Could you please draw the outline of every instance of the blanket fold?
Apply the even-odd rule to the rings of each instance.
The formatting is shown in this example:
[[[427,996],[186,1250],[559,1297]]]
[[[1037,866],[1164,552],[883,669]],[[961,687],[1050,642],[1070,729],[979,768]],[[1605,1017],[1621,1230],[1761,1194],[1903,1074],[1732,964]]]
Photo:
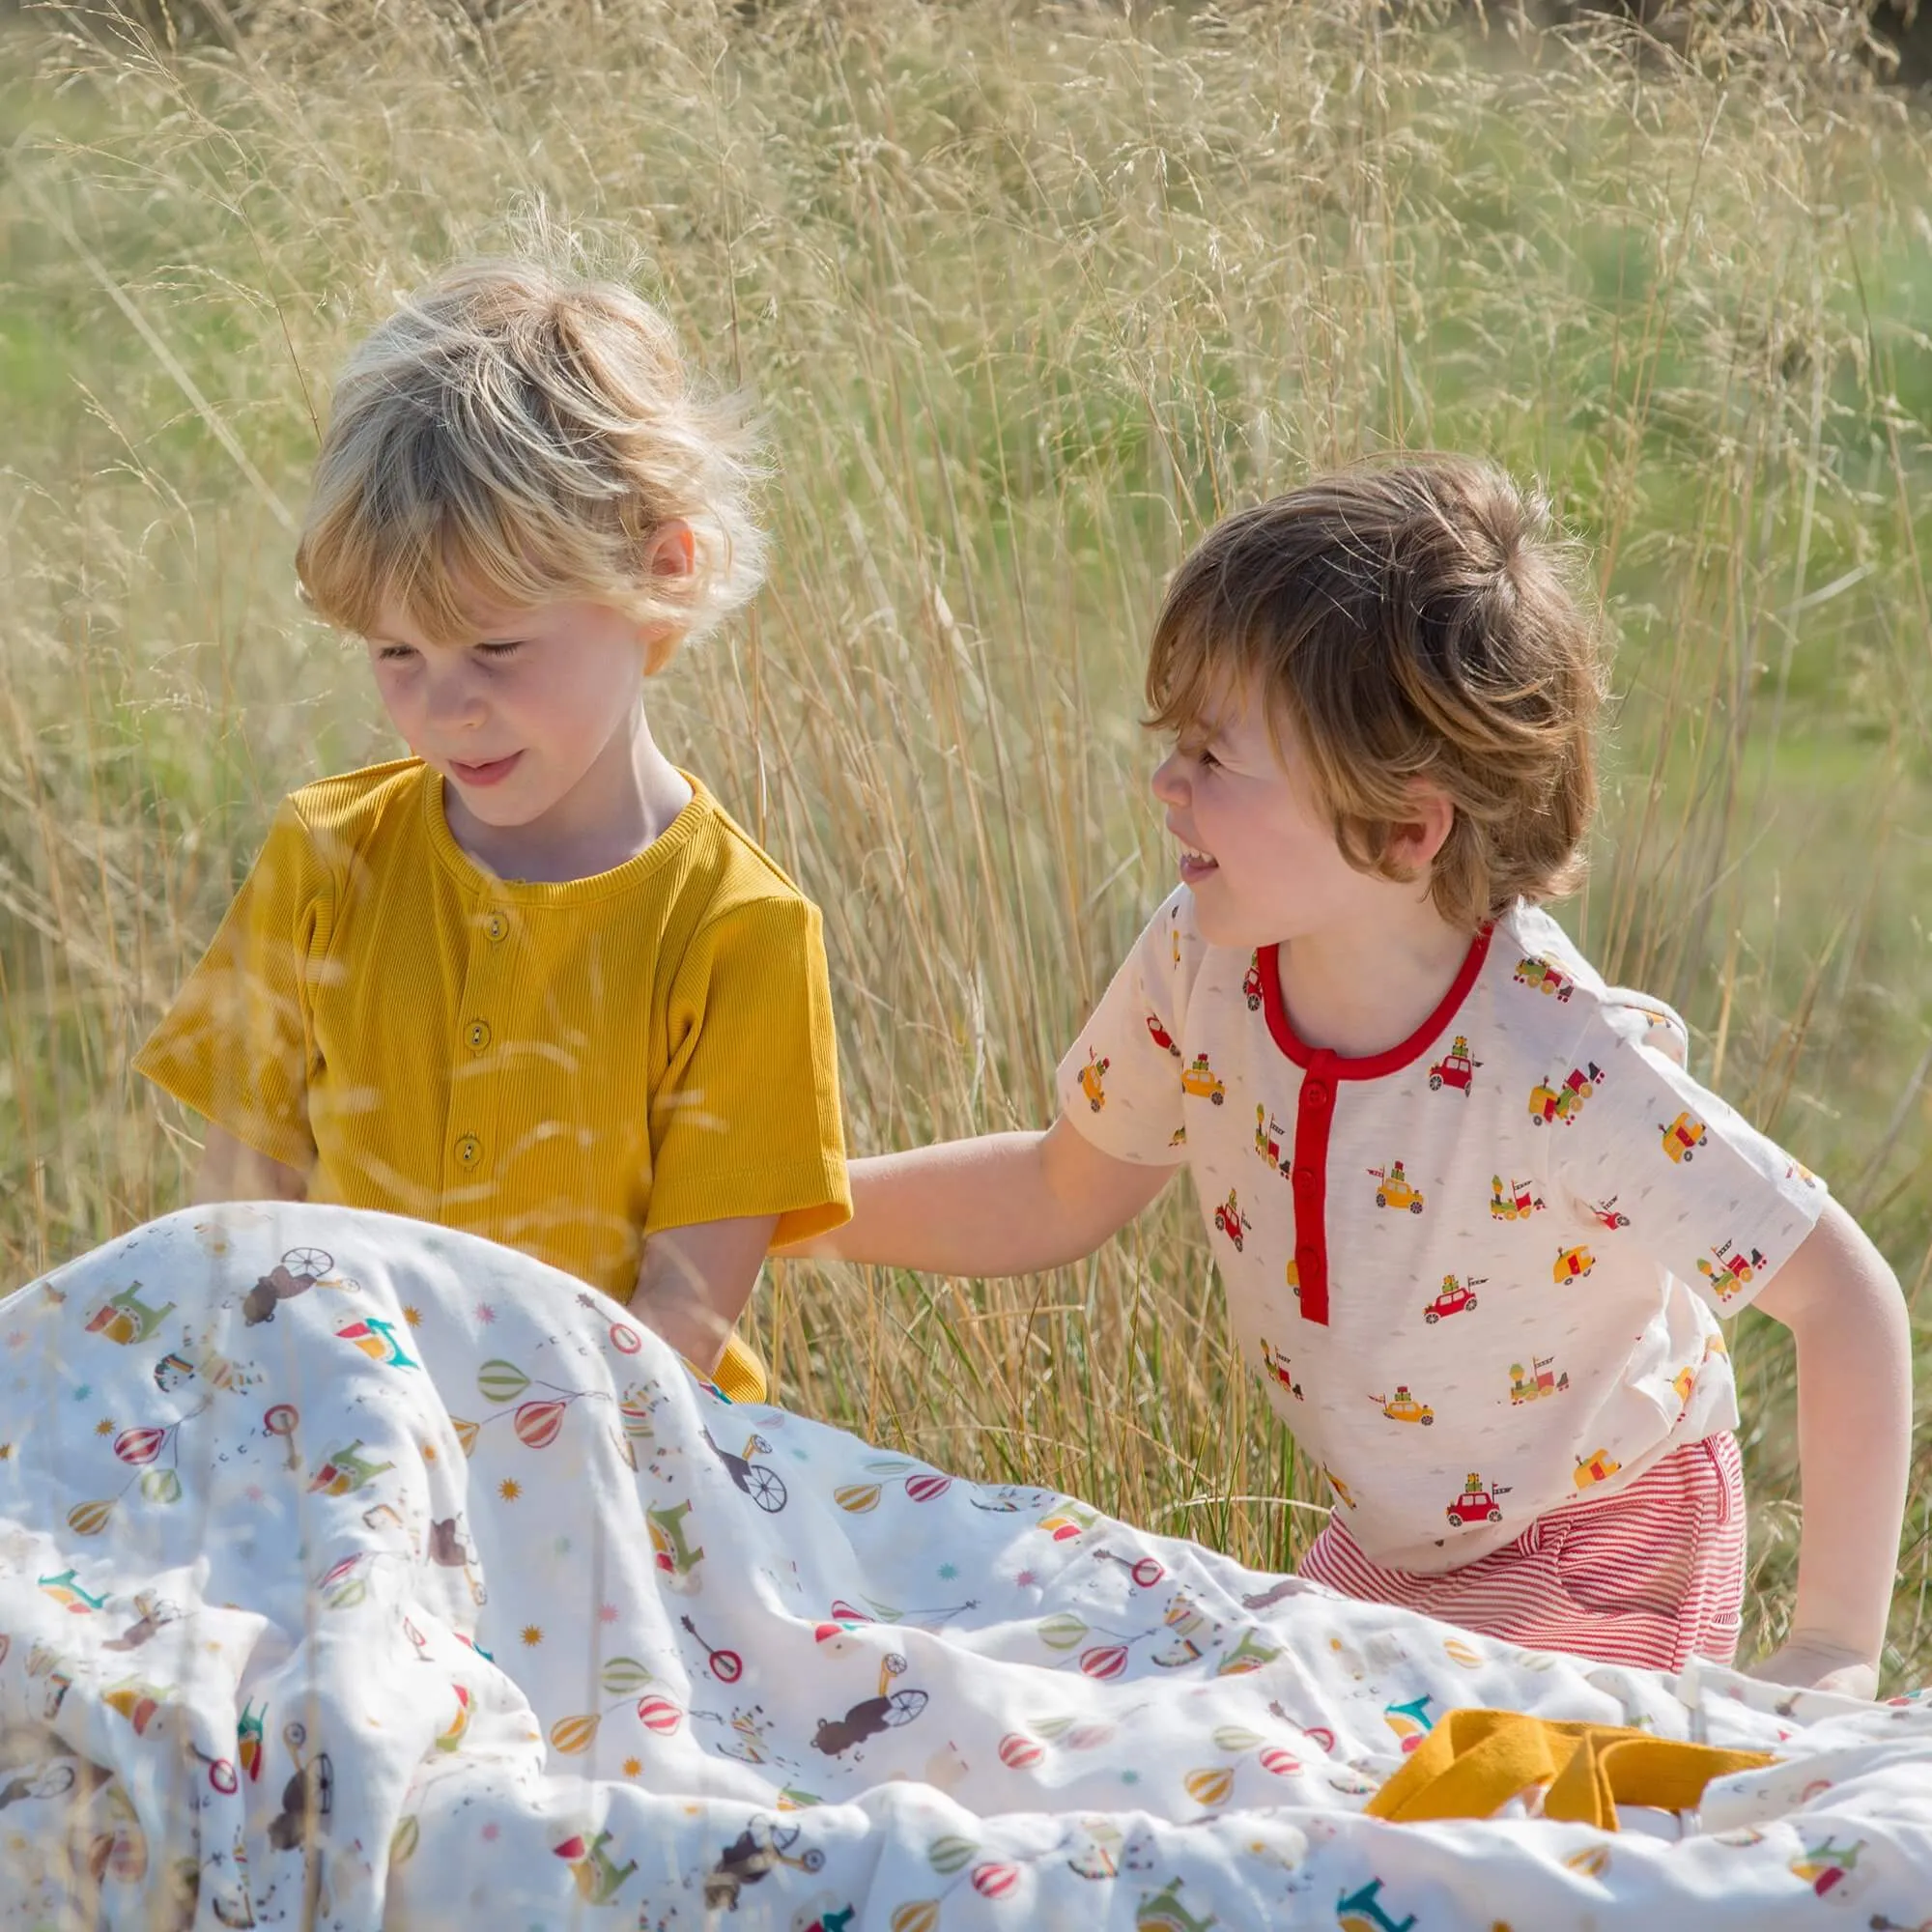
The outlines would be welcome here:
[[[110,1242],[0,1302],[0,1927],[638,1927],[639,1931],[953,1932],[1056,1925],[1168,1932],[1311,1925],[1371,1932],[1617,1925],[1923,1927],[1932,1917],[1932,1704],[1791,1696],[1713,1667],[1672,1679],[1520,1650],[1146,1534],[1047,1490],[978,1483],[780,1409],[724,1403],[619,1306],[564,1275],[477,1239],[385,1216],[304,1205],[185,1210]],[[1641,1731],[1658,1749],[1586,1758],[1592,1823],[1551,1817],[1399,1823],[1375,1815],[1463,1736],[1469,1710]],[[1624,1762],[1676,1767],[1669,1744],[1710,1747],[1715,1776],[1677,1840],[1610,1829]]]

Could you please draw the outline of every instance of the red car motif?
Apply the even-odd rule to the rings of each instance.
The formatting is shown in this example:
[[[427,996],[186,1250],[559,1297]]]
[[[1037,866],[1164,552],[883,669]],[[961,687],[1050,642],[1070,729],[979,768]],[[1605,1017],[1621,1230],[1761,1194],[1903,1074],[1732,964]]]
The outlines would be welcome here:
[[[1432,1092],[1439,1091],[1446,1085],[1466,1094],[1471,1091],[1474,1069],[1484,1064],[1471,1058],[1468,1037],[1458,1034],[1453,1040],[1450,1051],[1429,1069],[1429,1086]]]
[[[1476,1305],[1475,1287],[1481,1285],[1488,1278],[1476,1278],[1468,1283],[1458,1284],[1453,1277],[1445,1277],[1445,1289],[1425,1310],[1425,1321],[1433,1325],[1442,1318],[1472,1308]]]
[[[1151,1013],[1146,1016],[1146,1023],[1153,1042],[1177,1057],[1180,1057],[1180,1049],[1155,1014]]]
[[[1215,1226],[1229,1238],[1237,1253],[1242,1249],[1244,1233],[1252,1224],[1239,1208],[1236,1190],[1231,1190],[1228,1202],[1217,1205],[1214,1213]]]
[[[1593,1218],[1598,1220],[1607,1229],[1613,1232],[1629,1225],[1629,1217],[1616,1208],[1617,1196],[1613,1195],[1602,1203],[1592,1205],[1589,1210]]]
[[[1251,958],[1251,962],[1243,980],[1243,991],[1250,1011],[1259,1009],[1263,1003],[1263,992],[1262,980],[1258,952]]]
[[[1466,1489],[1447,1507],[1446,1513],[1450,1525],[1458,1527],[1479,1522],[1502,1520],[1502,1512],[1490,1491],[1479,1488]]]

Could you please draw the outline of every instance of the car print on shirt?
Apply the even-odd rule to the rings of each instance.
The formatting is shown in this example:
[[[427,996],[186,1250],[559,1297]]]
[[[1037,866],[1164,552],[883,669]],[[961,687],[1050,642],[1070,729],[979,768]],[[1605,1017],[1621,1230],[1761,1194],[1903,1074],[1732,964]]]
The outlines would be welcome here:
[[[1586,1459],[1578,1459],[1574,1476],[1575,1486],[1579,1492],[1607,1480],[1621,1470],[1622,1464],[1610,1456],[1608,1450],[1601,1448]]]
[[[1676,1164],[1689,1163],[1695,1151],[1707,1144],[1708,1130],[1705,1124],[1693,1115],[1687,1111],[1680,1113],[1671,1123],[1659,1125],[1663,1152]]]
[[[1263,984],[1258,950],[1251,954],[1251,960],[1243,980],[1243,993],[1250,1011],[1258,1010],[1263,1003]]]
[[[1433,1426],[1435,1419],[1433,1407],[1415,1400],[1406,1384],[1398,1384],[1392,1397],[1372,1396],[1368,1399],[1379,1407],[1386,1418],[1401,1423]]]
[[[1492,1220],[1511,1221],[1529,1218],[1531,1214],[1545,1209],[1546,1204],[1542,1197],[1534,1194],[1531,1183],[1512,1180],[1506,1193],[1501,1176],[1493,1176],[1490,1210]]]
[[[1214,1212],[1214,1224],[1229,1239],[1237,1253],[1242,1250],[1244,1234],[1251,1230],[1252,1224],[1239,1207],[1236,1189],[1231,1188],[1227,1201],[1217,1206]]]
[[[1111,1065],[1111,1057],[1098,1057],[1090,1047],[1088,1065],[1081,1070],[1079,1078],[1081,1088],[1094,1113],[1099,1113],[1105,1105],[1104,1077]]]
[[[1267,1372],[1271,1378],[1296,1400],[1304,1400],[1302,1387],[1293,1379],[1291,1360],[1278,1352],[1266,1338],[1261,1338],[1259,1346]]]
[[[1768,1258],[1754,1246],[1744,1252],[1727,1239],[1713,1250],[1711,1261],[1699,1257],[1695,1266],[1720,1299],[1728,1299],[1750,1283],[1756,1273],[1768,1265]]]
[[[1553,1372],[1554,1358],[1539,1358],[1532,1356],[1531,1374],[1525,1377],[1521,1363],[1512,1364],[1510,1370],[1512,1406],[1569,1390],[1570,1380],[1567,1372],[1558,1378]]]
[[[1492,1491],[1485,1487],[1479,1472],[1470,1472],[1465,1478],[1463,1491],[1445,1510],[1452,1528],[1479,1522],[1500,1522],[1504,1515],[1495,1498],[1509,1492],[1509,1486],[1498,1486]]]
[[[1149,1013],[1146,1017],[1146,1023],[1151,1037],[1156,1045],[1163,1048],[1176,1058],[1181,1057],[1179,1047],[1167,1031],[1156,1014]]]
[[[1455,1037],[1448,1055],[1431,1066],[1429,1073],[1430,1091],[1441,1091],[1445,1086],[1460,1091],[1466,1095],[1471,1091],[1474,1070],[1485,1063],[1471,1059],[1467,1037],[1460,1035]]]
[[[1403,1209],[1419,1214],[1424,1210],[1425,1195],[1408,1181],[1403,1161],[1395,1160],[1386,1168],[1370,1168],[1365,1171],[1379,1182],[1376,1195],[1376,1204],[1378,1208]]]
[[[1224,1103],[1226,1090],[1223,1082],[1215,1075],[1204,1051],[1188,1064],[1180,1077],[1183,1093],[1195,1097],[1207,1098],[1217,1107]]]
[[[1552,1088],[1545,1081],[1530,1091],[1528,1112],[1534,1123],[1540,1125],[1555,1122],[1567,1125],[1572,1123],[1604,1079],[1603,1070],[1593,1062],[1583,1068],[1573,1068],[1559,1088]]]
[[[1290,1177],[1292,1168],[1292,1153],[1283,1155],[1280,1138],[1284,1130],[1264,1106],[1258,1105],[1256,1110],[1257,1120],[1254,1144],[1257,1156],[1286,1179]]]
[[[1444,1274],[1441,1293],[1425,1308],[1424,1319],[1432,1326],[1444,1317],[1474,1309],[1476,1305],[1475,1288],[1485,1284],[1489,1278],[1472,1278],[1462,1282],[1452,1274]]]
[[[1696,1365],[1685,1365],[1673,1378],[1671,1386],[1681,1404],[1688,1406],[1696,1382],[1698,1370]]]
[[[1603,1202],[1589,1205],[1587,1212],[1608,1230],[1613,1232],[1630,1225],[1630,1217],[1617,1209],[1617,1196],[1613,1195]]]
[[[1320,1471],[1321,1478],[1326,1482],[1338,1499],[1348,1508],[1352,1511],[1358,1507],[1350,1486],[1324,1463]]]
[[[1575,987],[1569,978],[1549,962],[1537,955],[1521,959],[1514,970],[1513,977],[1517,983],[1528,985],[1546,995],[1554,994],[1559,1003],[1569,1003]]]
[[[1594,1268],[1595,1258],[1588,1246],[1575,1246],[1560,1250],[1552,1266],[1552,1279],[1558,1286],[1572,1279],[1588,1276]]]

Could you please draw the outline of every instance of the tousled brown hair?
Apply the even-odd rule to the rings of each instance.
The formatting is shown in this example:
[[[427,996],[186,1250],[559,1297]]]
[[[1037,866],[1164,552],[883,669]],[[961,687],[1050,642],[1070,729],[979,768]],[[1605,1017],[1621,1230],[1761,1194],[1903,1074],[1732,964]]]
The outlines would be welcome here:
[[[1285,724],[1350,865],[1377,877],[1403,878],[1390,851],[1395,828],[1413,817],[1410,788],[1417,781],[1438,789],[1454,807],[1454,825],[1430,869],[1431,896],[1443,919],[1472,930],[1520,896],[1537,902],[1574,890],[1583,871],[1582,848],[1597,804],[1594,733],[1605,692],[1604,645],[1571,546],[1554,535],[1548,501],[1488,463],[1453,456],[1423,456],[1350,466],[1227,519],[1214,527],[1177,572],[1152,634],[1146,682],[1151,726],[1183,735],[1240,688],[1259,688],[1278,745]]]

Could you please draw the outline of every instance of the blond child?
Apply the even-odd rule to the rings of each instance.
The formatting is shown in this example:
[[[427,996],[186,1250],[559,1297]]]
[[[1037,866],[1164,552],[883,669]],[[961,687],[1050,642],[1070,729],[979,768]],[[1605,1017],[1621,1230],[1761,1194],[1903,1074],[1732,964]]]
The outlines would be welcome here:
[[[1087,1254],[1149,1204],[1182,1164],[1191,1171],[1237,1343],[1337,1499],[1300,1572],[1349,1595],[1400,1604],[1520,1643],[1658,1668],[1734,1653],[1746,1551],[1735,1390],[1719,1319],[1753,1302],[1795,1332],[1805,1513],[1794,1626],[1765,1675],[1871,1694],[1886,1624],[1909,1459],[1910,1354],[1904,1305],[1886,1263],[1819,1181],[1687,1074],[1684,1022],[1658,1000],[1607,985],[1540,904],[1572,885],[1595,805],[1593,733],[1603,681],[1598,648],[1538,504],[1487,466],[1429,458],[1332,474],[1222,523],[1178,573],[1154,631],[1146,683],[1153,723],[1176,739],[1152,784],[1178,849],[1180,885],[1155,914],[1061,1066],[1055,1124],[853,1163],[854,1219],[813,1251],[965,1276],[1031,1272]]]
[[[646,718],[646,684],[687,640],[753,594],[762,548],[748,507],[749,441],[733,410],[693,383],[666,320],[630,291],[513,260],[455,268],[406,301],[354,352],[339,381],[296,560],[306,602],[365,643],[379,695],[411,756],[306,785],[288,797],[213,944],[135,1065],[208,1121],[196,1199],[303,1198],[389,1210],[482,1235],[554,1264],[630,1305],[735,1398],[765,1393],[759,1361],[732,1333],[770,1241],[830,1229],[849,1211],[819,912],[693,776],[660,751]]]

